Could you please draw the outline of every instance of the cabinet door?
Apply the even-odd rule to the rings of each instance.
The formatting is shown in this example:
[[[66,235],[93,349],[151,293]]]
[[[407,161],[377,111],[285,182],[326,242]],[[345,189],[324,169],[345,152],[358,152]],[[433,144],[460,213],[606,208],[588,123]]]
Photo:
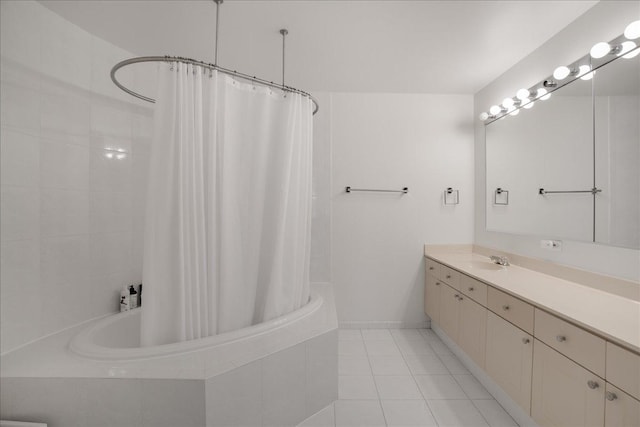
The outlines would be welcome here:
[[[475,361],[478,366],[484,368],[485,362],[486,329],[487,313],[487,309],[472,300],[465,295],[461,295],[460,304],[459,346]]]
[[[459,301],[460,295],[458,291],[443,283],[440,286],[440,312],[439,314],[440,320],[439,324],[444,331],[450,338],[456,342],[458,341],[459,317],[460,306]]]
[[[437,278],[427,272],[425,283],[425,300],[424,302],[425,312],[431,319],[434,323],[439,323],[440,303],[440,289],[442,285]]]
[[[593,426],[602,427],[604,424],[605,384],[602,379],[546,345],[540,341],[535,340],[531,416],[541,427]]]
[[[502,389],[529,414],[530,410],[531,385],[533,350],[533,337],[488,310],[487,317],[487,332],[485,366],[485,370]]]
[[[608,383],[606,387],[605,427],[623,427],[640,426],[640,401],[637,400]]]

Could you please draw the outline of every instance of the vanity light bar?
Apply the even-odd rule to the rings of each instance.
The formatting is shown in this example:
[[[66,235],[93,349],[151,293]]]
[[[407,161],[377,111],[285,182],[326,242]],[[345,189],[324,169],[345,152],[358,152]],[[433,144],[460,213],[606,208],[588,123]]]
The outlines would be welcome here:
[[[533,107],[536,100],[546,100],[550,98],[552,92],[578,79],[589,80],[593,77],[597,69],[605,65],[620,56],[626,59],[630,59],[640,54],[640,48],[634,40],[640,38],[640,20],[631,23],[627,26],[623,34],[608,42],[600,42],[594,45],[588,54],[568,66],[563,65],[556,68],[551,76],[528,89],[524,88],[518,90],[515,97],[503,99],[502,104],[491,106],[488,112],[484,112],[479,115],[480,120],[488,124],[507,115],[516,116],[521,108],[529,109]]]

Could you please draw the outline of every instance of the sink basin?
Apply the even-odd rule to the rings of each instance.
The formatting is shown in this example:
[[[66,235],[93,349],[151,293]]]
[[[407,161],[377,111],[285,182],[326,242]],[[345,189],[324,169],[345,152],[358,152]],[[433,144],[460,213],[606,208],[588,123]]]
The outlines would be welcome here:
[[[489,261],[472,261],[467,265],[472,269],[486,270],[497,271],[506,269],[506,267],[501,265],[499,265]]]

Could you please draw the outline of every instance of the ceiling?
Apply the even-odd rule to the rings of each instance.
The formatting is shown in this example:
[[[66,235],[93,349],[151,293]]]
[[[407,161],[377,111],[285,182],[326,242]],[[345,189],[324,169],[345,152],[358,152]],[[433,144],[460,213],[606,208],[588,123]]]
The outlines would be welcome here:
[[[460,0],[438,1],[328,1],[255,1],[227,0],[221,5],[218,65],[277,82],[281,81],[282,39],[279,30],[284,27],[290,31],[286,39],[286,84],[308,91],[376,92],[472,94],[477,92],[598,2],[576,0],[498,1]],[[84,29],[136,55],[175,55],[213,62],[216,5],[210,0],[144,0],[112,1],[42,0],[43,5]]]

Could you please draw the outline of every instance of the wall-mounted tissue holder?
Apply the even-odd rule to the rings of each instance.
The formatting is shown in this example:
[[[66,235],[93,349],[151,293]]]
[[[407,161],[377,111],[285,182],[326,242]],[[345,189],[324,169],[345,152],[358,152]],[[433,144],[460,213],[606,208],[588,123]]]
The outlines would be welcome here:
[[[509,203],[509,191],[501,188],[497,188],[494,192],[494,205],[508,205]]]
[[[443,198],[444,205],[455,205],[459,204],[459,191],[449,187],[444,191]]]

